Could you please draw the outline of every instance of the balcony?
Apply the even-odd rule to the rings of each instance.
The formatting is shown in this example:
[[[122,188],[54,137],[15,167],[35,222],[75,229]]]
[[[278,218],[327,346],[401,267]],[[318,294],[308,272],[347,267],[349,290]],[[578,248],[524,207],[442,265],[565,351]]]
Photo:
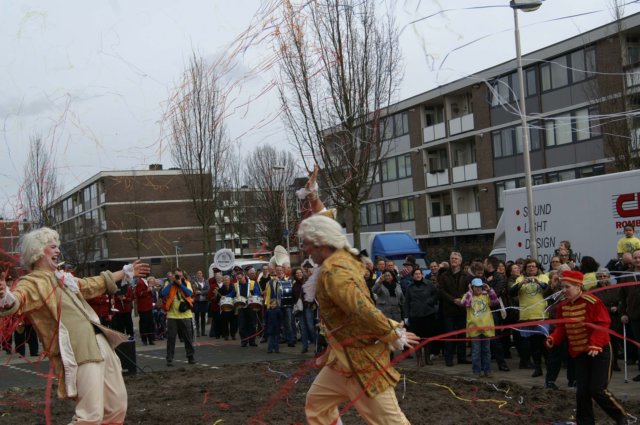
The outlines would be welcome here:
[[[462,182],[472,180],[477,180],[477,164],[475,163],[465,165],[452,168],[452,175],[453,183]]]
[[[473,212],[469,213],[455,214],[456,224],[456,229],[461,230],[476,229],[481,227],[480,214],[479,212]]]
[[[452,218],[451,214],[446,216],[430,217],[429,220],[429,228],[432,233],[438,232],[453,231],[452,222]]]
[[[428,143],[435,140],[441,139],[446,137],[446,129],[445,124],[443,121],[442,123],[436,124],[432,126],[426,127],[423,129],[424,139],[424,143]]]
[[[426,173],[426,177],[427,187],[433,187],[445,185],[449,185],[449,179],[448,170],[436,170],[438,171],[430,172]]]
[[[474,128],[474,120],[473,113],[449,120],[449,135],[452,136],[461,133],[473,130]]]

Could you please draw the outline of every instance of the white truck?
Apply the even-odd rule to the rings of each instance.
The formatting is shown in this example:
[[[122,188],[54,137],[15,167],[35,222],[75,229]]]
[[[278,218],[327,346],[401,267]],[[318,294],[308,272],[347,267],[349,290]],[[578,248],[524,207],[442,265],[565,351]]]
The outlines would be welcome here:
[[[640,170],[636,170],[534,186],[533,193],[538,259],[548,271],[551,257],[562,240],[568,240],[579,264],[581,257],[587,255],[593,257],[603,266],[611,259],[617,257],[616,246],[617,242],[623,235],[623,226],[628,223],[640,230]],[[526,196],[526,188],[505,191],[504,209],[496,230],[492,254],[508,260],[530,257],[530,237]]]

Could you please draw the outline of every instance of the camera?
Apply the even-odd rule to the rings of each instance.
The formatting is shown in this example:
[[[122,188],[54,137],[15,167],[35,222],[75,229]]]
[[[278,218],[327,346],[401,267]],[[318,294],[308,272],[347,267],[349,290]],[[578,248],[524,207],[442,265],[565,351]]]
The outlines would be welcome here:
[[[527,283],[535,283],[535,278],[530,277],[528,278],[527,279]]]

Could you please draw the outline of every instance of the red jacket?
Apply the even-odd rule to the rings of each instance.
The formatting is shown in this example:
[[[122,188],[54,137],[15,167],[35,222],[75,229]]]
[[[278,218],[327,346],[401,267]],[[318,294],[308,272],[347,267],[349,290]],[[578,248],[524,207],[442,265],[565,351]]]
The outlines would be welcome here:
[[[593,350],[601,351],[610,341],[608,330],[611,320],[607,309],[599,298],[591,294],[583,293],[576,301],[572,303],[565,301],[559,304],[557,308],[557,319],[567,319],[576,320],[577,323],[566,323],[558,324],[554,331],[549,337],[555,346],[566,338],[569,346],[569,353],[572,358],[576,358],[579,354]],[[599,326],[605,329],[597,329],[585,326],[583,323],[591,323]]]
[[[215,278],[211,278],[208,280],[210,288],[207,294],[207,298],[210,302],[209,307],[210,312],[218,312],[219,310],[218,301],[216,296],[218,288],[218,284]]]
[[[138,278],[135,289],[135,295],[137,306],[138,312],[148,312],[153,310],[153,295],[147,282],[142,278]]]
[[[132,313],[132,302],[134,298],[134,293],[131,286],[127,286],[126,291],[123,296],[121,291],[113,297],[114,301],[114,308],[119,311],[115,312],[119,314],[126,313]]]
[[[109,321],[111,312],[110,309],[111,305],[110,302],[110,298],[108,294],[104,294],[87,300],[88,303],[93,309],[99,317]]]

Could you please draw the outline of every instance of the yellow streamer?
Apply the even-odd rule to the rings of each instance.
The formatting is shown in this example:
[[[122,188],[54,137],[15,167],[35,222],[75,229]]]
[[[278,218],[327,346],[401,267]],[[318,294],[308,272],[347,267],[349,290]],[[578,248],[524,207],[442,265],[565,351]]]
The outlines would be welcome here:
[[[217,425],[223,422],[223,419],[221,419],[217,420],[217,421],[213,423],[213,425]]]
[[[433,383],[427,383],[427,384],[447,389],[456,399],[467,402],[485,402],[496,403],[499,409],[505,406],[508,402],[503,400],[487,399],[474,399],[476,400],[462,398],[455,393],[453,389],[445,385]]]

